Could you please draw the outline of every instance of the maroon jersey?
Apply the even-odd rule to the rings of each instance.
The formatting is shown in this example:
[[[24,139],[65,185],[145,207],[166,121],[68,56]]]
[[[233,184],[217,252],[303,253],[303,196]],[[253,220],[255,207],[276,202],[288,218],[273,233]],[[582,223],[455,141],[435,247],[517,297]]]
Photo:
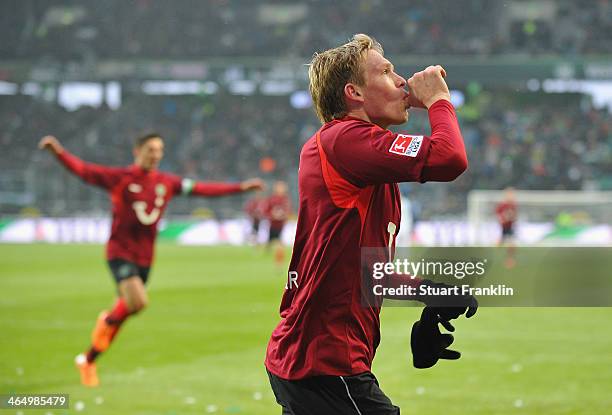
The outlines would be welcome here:
[[[266,216],[270,222],[270,229],[282,229],[290,214],[291,210],[291,204],[288,195],[281,195],[273,194],[267,199],[265,208]]]
[[[172,197],[181,194],[191,194],[207,196],[214,196],[242,191],[239,184],[207,183],[183,179],[178,176],[155,170],[147,171],[135,165],[124,167],[110,167],[85,162],[65,150],[57,156],[65,167],[88,183],[104,188],[109,192],[112,205],[112,227],[110,237],[106,247],[106,255],[108,260],[120,258],[144,267],[150,266],[153,258],[158,223]]]
[[[249,199],[245,206],[244,210],[249,217],[256,220],[260,220],[265,217],[266,209],[266,200],[260,197],[254,197]]]
[[[400,223],[400,194],[396,182],[436,180],[452,180],[465,170],[467,163],[464,146],[452,105],[446,101],[438,101],[429,109],[432,137],[396,134],[365,121],[349,117],[327,123],[302,147],[298,179],[299,189],[299,209],[296,235],[286,288],[280,306],[281,321],[273,332],[267,348],[266,366],[270,372],[284,379],[297,379],[320,375],[352,375],[369,371],[380,339],[379,307],[365,307],[361,301],[361,247],[393,248]]]
[[[496,214],[499,222],[503,229],[510,229],[512,228],[517,217],[517,206],[515,202],[511,201],[503,201],[497,205],[496,210]]]

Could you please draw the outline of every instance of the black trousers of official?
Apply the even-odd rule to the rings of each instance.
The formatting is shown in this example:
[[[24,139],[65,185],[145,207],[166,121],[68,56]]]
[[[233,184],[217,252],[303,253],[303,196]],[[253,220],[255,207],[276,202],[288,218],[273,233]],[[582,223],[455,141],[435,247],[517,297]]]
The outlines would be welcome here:
[[[400,415],[400,408],[395,406],[380,388],[377,380],[373,374],[368,372],[352,376],[317,376],[299,380],[286,380],[268,372],[271,385],[277,401],[283,408],[282,415]]]

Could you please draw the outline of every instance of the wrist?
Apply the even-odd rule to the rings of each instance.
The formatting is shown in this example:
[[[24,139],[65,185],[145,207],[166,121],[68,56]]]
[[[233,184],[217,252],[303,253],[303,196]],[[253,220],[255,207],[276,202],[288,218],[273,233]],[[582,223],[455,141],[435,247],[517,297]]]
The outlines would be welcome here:
[[[449,101],[450,103],[450,94],[448,93],[442,93],[434,95],[424,102],[425,105],[428,109],[438,101],[443,100]]]

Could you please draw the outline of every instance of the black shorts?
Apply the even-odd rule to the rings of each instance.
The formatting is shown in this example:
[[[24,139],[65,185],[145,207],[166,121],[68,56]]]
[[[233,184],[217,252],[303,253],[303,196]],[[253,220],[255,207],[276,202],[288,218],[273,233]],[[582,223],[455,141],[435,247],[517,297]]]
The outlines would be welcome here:
[[[252,219],[252,230],[254,234],[257,234],[259,230],[260,223],[260,219]]]
[[[139,276],[145,285],[147,282],[150,270],[150,267],[141,267],[134,263],[120,258],[116,258],[107,261],[112,274],[117,284],[119,284],[121,281],[134,276]]]
[[[514,229],[511,225],[510,227],[502,227],[502,238],[510,238],[514,236]]]
[[[368,372],[352,376],[319,376],[293,381],[282,379],[268,372],[271,385],[277,401],[282,407],[282,415],[393,415],[400,414],[400,408],[393,405],[389,398],[382,392],[374,375]]]
[[[283,228],[270,228],[269,233],[269,237],[268,241],[271,242],[275,240],[280,240],[280,238]]]

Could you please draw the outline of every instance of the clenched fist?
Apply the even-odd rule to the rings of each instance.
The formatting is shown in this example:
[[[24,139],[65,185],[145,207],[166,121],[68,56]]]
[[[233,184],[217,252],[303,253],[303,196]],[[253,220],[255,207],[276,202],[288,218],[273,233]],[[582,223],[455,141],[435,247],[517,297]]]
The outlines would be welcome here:
[[[444,99],[450,101],[450,92],[444,78],[446,74],[445,70],[439,65],[434,66],[429,66],[424,70],[416,73],[406,81],[410,94],[409,102],[412,107],[423,107],[428,108],[440,99]]]

